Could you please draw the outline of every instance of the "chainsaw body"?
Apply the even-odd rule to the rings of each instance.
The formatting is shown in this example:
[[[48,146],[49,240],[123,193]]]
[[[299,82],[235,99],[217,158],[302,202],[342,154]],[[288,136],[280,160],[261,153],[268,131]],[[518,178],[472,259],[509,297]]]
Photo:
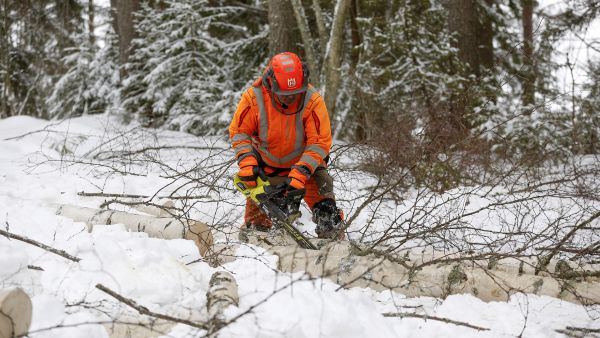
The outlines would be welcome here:
[[[256,187],[248,187],[236,174],[234,178],[234,185],[236,189],[257,204],[260,209],[269,217],[274,224],[283,228],[298,244],[301,248],[317,250],[317,249],[297,228],[293,226],[293,222],[299,215],[298,211],[290,213],[287,212],[275,200],[280,198],[283,192],[284,187],[271,185],[267,177],[262,170],[258,169],[257,180]]]

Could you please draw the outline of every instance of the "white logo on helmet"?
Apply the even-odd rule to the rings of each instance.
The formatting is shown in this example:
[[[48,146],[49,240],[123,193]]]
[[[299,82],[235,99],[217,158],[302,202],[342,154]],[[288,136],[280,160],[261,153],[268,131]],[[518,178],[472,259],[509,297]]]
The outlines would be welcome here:
[[[288,83],[288,87],[294,87],[296,85],[296,81],[295,78],[288,78],[287,85]]]

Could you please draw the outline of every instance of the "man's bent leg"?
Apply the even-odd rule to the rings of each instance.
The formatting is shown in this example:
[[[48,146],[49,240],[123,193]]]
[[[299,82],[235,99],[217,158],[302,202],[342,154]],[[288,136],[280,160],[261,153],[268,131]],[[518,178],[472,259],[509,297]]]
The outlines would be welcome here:
[[[343,214],[341,210],[337,208],[335,201],[335,196],[333,192],[333,179],[324,167],[318,167],[307,183],[305,200],[312,211],[313,215],[313,220],[317,225],[315,230],[319,238],[329,238],[344,239],[342,218]]]

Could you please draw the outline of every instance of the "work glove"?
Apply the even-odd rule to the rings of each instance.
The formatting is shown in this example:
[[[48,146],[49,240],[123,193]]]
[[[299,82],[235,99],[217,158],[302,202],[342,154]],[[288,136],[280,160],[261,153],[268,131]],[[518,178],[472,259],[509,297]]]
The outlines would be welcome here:
[[[258,163],[256,157],[251,155],[243,158],[239,161],[239,167],[238,176],[243,183],[248,187],[256,187],[256,180],[258,176]]]
[[[288,176],[289,180],[289,187],[296,188],[294,189],[300,190],[304,189],[306,181],[309,179],[311,173],[309,168],[302,166],[293,166]]]
[[[300,216],[300,212],[299,210],[301,201],[304,197],[305,193],[305,189],[297,189],[289,184],[288,186],[286,196],[287,211],[288,215],[292,216],[294,219]]]
[[[300,212],[299,211],[300,204],[306,192],[305,187],[306,182],[310,176],[310,170],[304,166],[293,166],[288,176],[286,194],[287,211],[290,216],[294,216],[299,217]]]

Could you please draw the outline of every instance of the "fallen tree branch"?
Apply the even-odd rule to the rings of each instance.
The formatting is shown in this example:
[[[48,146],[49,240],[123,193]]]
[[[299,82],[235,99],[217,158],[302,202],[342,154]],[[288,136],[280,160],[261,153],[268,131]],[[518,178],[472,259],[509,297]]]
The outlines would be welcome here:
[[[165,320],[183,324],[193,327],[205,330],[209,329],[208,325],[203,323],[199,323],[188,320],[170,316],[150,311],[149,309],[136,303],[135,301],[127,298],[121,295],[105,286],[101,284],[97,284],[96,288],[108,294],[119,301],[127,305],[135,310],[140,314],[149,316]]]
[[[600,211],[597,211],[587,219],[577,225],[559,241],[555,247],[548,255],[544,256],[541,260],[540,265],[536,270],[536,274],[540,271],[545,269],[547,265],[554,256],[559,253],[559,252],[566,242],[572,238],[577,231],[594,221],[596,219],[600,217]]]
[[[600,333],[600,328],[596,329],[590,328],[584,328],[567,326],[565,329],[560,329],[554,330],[557,332],[565,335],[571,337],[590,337],[590,336],[590,334],[596,333]],[[596,337],[596,335],[592,335],[591,337]]]
[[[434,316],[424,315],[413,313],[383,313],[383,317],[389,317],[412,318],[417,318],[426,320],[430,319],[460,326],[464,326],[481,331],[487,331],[491,329],[485,328],[477,326],[464,322],[457,321],[446,318],[438,317]]]
[[[4,237],[15,239],[32,245],[65,258],[74,262],[78,262],[82,259],[69,254],[63,250],[59,250],[37,241],[18,235],[0,229],[0,234],[6,236]]]
[[[93,193],[81,191],[77,193],[77,195],[87,197],[109,197],[118,198],[116,197],[125,198],[150,198],[153,196],[145,195],[128,194],[106,193],[99,192],[97,193]],[[195,196],[191,195],[192,196],[156,196],[160,199],[170,199],[179,200],[198,199],[202,199],[209,198],[209,196],[203,195],[199,195]]]
[[[153,327],[143,323],[123,321],[117,320],[99,320],[97,321],[91,321],[67,324],[63,323],[51,326],[39,328],[20,335],[16,335],[15,338],[31,337],[31,335],[53,330],[65,329],[70,328],[75,328],[83,326],[94,325],[107,325],[114,326],[115,324],[119,325],[134,326],[143,328],[147,329],[152,332],[156,332],[162,335],[168,334],[168,332],[159,331],[154,328]]]

